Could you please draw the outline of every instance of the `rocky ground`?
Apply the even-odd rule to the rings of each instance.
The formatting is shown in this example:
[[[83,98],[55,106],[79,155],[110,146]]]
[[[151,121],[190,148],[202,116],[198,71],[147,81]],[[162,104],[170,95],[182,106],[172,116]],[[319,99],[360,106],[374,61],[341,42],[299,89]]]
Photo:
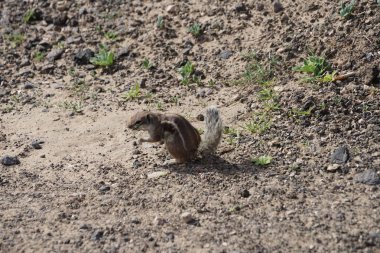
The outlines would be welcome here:
[[[0,52],[0,243],[0,252],[369,252],[380,252],[380,13],[380,2],[371,0],[351,2],[321,1],[169,1],[82,0],[76,1],[5,1],[0,2],[1,19]],[[205,107],[217,104],[224,119],[225,132],[216,156],[197,160],[185,165],[165,165],[170,156],[160,144],[137,145],[136,139],[146,134],[133,132],[126,128],[127,118],[138,109],[180,113],[202,131]],[[323,66],[312,74],[304,73],[313,59]],[[100,62],[92,58],[104,52]]]

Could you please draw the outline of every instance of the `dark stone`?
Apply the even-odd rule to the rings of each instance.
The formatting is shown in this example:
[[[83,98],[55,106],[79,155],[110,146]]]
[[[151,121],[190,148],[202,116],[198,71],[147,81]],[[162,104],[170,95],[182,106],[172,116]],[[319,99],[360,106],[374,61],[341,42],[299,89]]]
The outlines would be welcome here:
[[[355,175],[354,180],[355,182],[370,185],[376,185],[380,184],[380,178],[376,171],[371,169],[369,169],[365,171],[357,174]]]
[[[221,59],[226,59],[230,58],[233,54],[231,51],[226,50],[224,51],[223,51],[217,56]]]
[[[332,163],[341,164],[346,163],[348,161],[349,157],[349,149],[348,151],[347,147],[342,146],[335,150],[335,152],[331,155],[330,160]]]
[[[32,83],[28,82],[24,84],[23,87],[25,89],[33,89],[34,87],[34,85]]]
[[[102,185],[99,187],[99,191],[103,192],[110,191],[110,189],[111,189],[109,185]]]
[[[43,141],[35,140],[31,143],[31,146],[35,149],[42,149],[42,147],[43,146],[39,145],[45,143]]]
[[[196,118],[198,119],[196,120],[202,121],[206,120],[205,119],[204,115],[202,114],[198,114]]]
[[[250,192],[246,189],[242,190],[240,193],[241,197],[246,198],[248,198],[250,196]]]
[[[283,11],[284,8],[283,7],[281,3],[277,1],[275,2],[274,2],[273,6],[275,14],[276,13]]]
[[[244,3],[239,3],[235,4],[233,8],[235,10],[233,11],[239,12],[243,12],[247,11],[246,7]]]
[[[85,65],[90,63],[90,60],[93,56],[94,58],[95,53],[90,49],[86,49],[78,52],[74,57],[75,64],[76,63],[80,65]]]
[[[122,47],[124,48],[120,48],[116,53],[116,59],[118,59],[126,57],[130,55],[130,51],[128,47]]]
[[[14,157],[6,155],[4,156],[3,156],[1,160],[1,164],[6,165],[4,166],[8,166],[20,164],[20,162],[18,158],[16,157]]]
[[[63,49],[57,48],[59,49],[54,49],[47,54],[46,58],[51,62],[56,60],[60,58],[64,51]]]
[[[99,240],[103,237],[104,233],[102,230],[96,230],[91,236],[91,240],[95,241]]]

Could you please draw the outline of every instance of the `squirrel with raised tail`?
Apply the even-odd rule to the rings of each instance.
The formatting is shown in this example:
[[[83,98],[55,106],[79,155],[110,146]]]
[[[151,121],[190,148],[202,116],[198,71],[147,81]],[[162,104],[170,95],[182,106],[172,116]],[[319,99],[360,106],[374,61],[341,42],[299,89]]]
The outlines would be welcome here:
[[[222,123],[222,119],[220,118],[219,111],[216,107],[212,106],[206,109],[205,122],[206,120],[206,129],[202,140],[197,129],[192,126],[190,122],[180,115],[176,114],[168,114],[156,113],[145,111],[141,111],[134,114],[130,119],[128,123],[128,128],[135,130],[141,130],[148,131],[149,137],[140,139],[138,143],[147,142],[159,142],[164,143],[168,151],[175,159],[177,163],[184,163],[188,162],[197,156],[198,153],[205,155],[215,152],[220,142],[223,128]]]

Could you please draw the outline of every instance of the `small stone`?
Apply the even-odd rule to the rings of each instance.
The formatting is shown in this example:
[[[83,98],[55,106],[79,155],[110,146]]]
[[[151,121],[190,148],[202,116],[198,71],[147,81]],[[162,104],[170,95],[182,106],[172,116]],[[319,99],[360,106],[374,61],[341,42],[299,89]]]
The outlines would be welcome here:
[[[129,56],[130,55],[130,51],[129,47],[122,47],[124,48],[120,48],[116,53],[116,59],[118,59]]]
[[[140,224],[141,222],[138,218],[134,217],[131,219],[131,223],[136,224]]]
[[[155,171],[157,172],[153,172],[147,175],[148,179],[149,179],[157,178],[165,176],[169,174],[169,171]]]
[[[355,182],[370,185],[375,185],[380,184],[380,178],[376,171],[372,169],[369,169],[365,171],[357,174],[355,175],[354,180]]]
[[[188,224],[193,222],[194,220],[194,219],[191,213],[189,212],[185,212],[181,214],[180,217],[182,221]]]
[[[28,82],[26,83],[24,83],[23,88],[26,89],[33,89],[34,87],[34,85],[32,83]]]
[[[81,224],[83,225],[80,225],[79,229],[87,230],[90,229],[90,226],[86,224]]]
[[[245,12],[247,10],[245,4],[243,3],[238,3],[233,6],[233,10],[237,12]]]
[[[53,83],[49,86],[52,88],[57,89],[64,89],[65,87],[63,84],[59,83]]]
[[[264,4],[260,3],[257,3],[256,6],[256,10],[259,11],[263,11],[264,9]]]
[[[276,13],[283,11],[284,8],[283,7],[281,3],[277,1],[275,2],[274,2],[273,6],[275,14]]]
[[[6,155],[4,156],[3,156],[1,160],[1,164],[6,165],[4,166],[8,166],[20,164],[20,162],[18,158],[16,157],[14,157]]]
[[[168,5],[166,8],[166,12],[170,14],[174,14],[174,15],[178,14],[179,10],[179,7],[176,5]]]
[[[32,140],[31,146],[35,149],[42,149],[42,147],[43,146],[39,145],[45,143],[43,141],[35,140],[33,142]]]
[[[240,196],[244,198],[248,198],[250,196],[250,192],[246,189],[242,189],[244,190],[240,191]]]
[[[59,48],[58,49],[54,49],[48,53],[46,57],[48,61],[52,62],[60,58],[64,51],[63,49]]]
[[[230,58],[233,54],[231,51],[225,50],[223,51],[217,56],[221,59],[226,59]]]
[[[206,120],[205,119],[204,115],[202,114],[198,114],[196,118],[198,119],[196,120],[202,121]]]
[[[95,53],[90,49],[86,49],[79,51],[74,57],[74,62],[78,64],[79,65],[85,65],[90,63],[90,60],[93,56],[94,58]]]
[[[110,191],[110,189],[111,189],[109,185],[102,185],[99,187],[99,191],[102,192]]]
[[[334,172],[340,169],[341,166],[338,164],[330,164],[332,165],[328,165],[327,170],[329,172]]]
[[[96,230],[91,236],[91,240],[95,241],[99,240],[103,237],[104,233],[102,230]]]
[[[331,155],[330,160],[333,163],[339,164],[343,164],[347,162],[349,158],[349,149],[348,151],[347,147],[342,146],[338,148],[337,148],[333,154]]]
[[[161,226],[165,224],[166,223],[168,222],[163,218],[158,216],[156,216],[153,221],[153,224],[156,226]]]

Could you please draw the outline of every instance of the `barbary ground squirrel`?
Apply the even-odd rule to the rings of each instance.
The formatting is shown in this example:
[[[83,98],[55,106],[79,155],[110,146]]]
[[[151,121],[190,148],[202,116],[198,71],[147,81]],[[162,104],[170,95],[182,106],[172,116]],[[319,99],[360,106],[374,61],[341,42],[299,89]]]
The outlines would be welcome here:
[[[156,113],[145,111],[141,111],[134,114],[130,119],[128,123],[128,128],[135,130],[141,130],[148,131],[149,137],[140,139],[139,142],[160,142],[164,143],[168,151],[175,159],[177,163],[185,163],[196,157],[198,153],[205,155],[215,152],[220,142],[223,128],[222,124],[222,120],[219,115],[219,111],[216,107],[212,106],[206,109],[205,122],[206,120],[206,128],[202,139],[197,129],[192,126],[190,122],[180,115],[176,114],[168,114]]]

